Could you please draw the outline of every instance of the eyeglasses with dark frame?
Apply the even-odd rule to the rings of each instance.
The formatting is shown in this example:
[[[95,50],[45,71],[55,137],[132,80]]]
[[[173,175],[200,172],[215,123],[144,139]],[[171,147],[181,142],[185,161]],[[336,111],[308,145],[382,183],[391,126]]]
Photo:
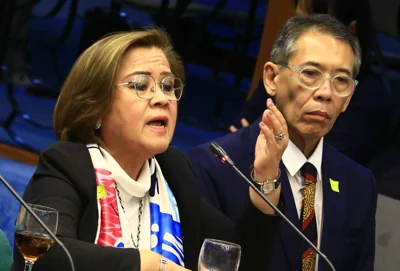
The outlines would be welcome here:
[[[329,79],[334,94],[340,97],[345,97],[351,94],[354,90],[358,83],[358,81],[354,79],[347,75],[324,76],[322,72],[318,69],[314,67],[304,67],[286,64],[279,64],[280,66],[296,70],[299,74],[299,80],[303,86],[311,90],[316,90],[322,86],[326,79]]]
[[[118,87],[123,86],[127,86],[130,88],[135,90],[139,98],[150,100],[155,96],[156,88],[154,87],[158,84],[164,94],[165,94],[169,101],[179,101],[182,96],[184,86],[181,80],[172,75],[166,76],[160,81],[156,81],[151,75],[145,74],[134,74],[132,80],[122,83],[115,85]]]

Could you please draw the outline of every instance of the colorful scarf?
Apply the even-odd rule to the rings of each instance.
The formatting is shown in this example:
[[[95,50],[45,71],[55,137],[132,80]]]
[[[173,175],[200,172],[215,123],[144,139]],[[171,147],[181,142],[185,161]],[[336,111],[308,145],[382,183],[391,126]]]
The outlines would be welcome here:
[[[150,211],[151,239],[150,243],[151,250],[165,257],[179,265],[184,266],[184,260],[183,245],[178,207],[174,196],[163,176],[161,169],[155,158],[148,159],[151,176],[151,186],[149,191]],[[118,209],[118,198],[116,194],[115,183],[112,172],[108,168],[100,147],[94,144],[87,145],[95,171],[97,186],[98,212],[98,228],[95,243],[104,246],[124,248],[122,229]]]

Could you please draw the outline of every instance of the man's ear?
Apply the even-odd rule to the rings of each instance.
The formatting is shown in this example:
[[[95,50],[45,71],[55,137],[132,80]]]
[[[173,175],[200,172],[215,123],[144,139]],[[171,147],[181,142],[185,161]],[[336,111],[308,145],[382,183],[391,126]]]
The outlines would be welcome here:
[[[275,96],[277,87],[276,84],[276,78],[279,73],[279,67],[275,64],[271,62],[267,62],[264,66],[263,77],[264,86],[267,92],[270,96]]]
[[[357,21],[353,20],[353,22],[352,20],[348,26],[350,33],[354,34],[352,35],[357,35],[357,25],[358,27]]]

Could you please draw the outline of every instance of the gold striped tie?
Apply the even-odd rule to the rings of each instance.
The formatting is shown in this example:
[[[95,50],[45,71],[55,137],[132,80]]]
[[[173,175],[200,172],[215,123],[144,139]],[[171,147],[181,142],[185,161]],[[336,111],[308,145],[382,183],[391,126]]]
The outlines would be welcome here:
[[[317,172],[315,168],[311,163],[307,162],[303,166],[301,171],[304,178],[303,199],[302,203],[301,216],[302,233],[312,242],[317,246],[318,242],[317,228],[316,221],[314,205],[315,197],[315,193],[317,178]],[[303,244],[302,255],[302,271],[314,271],[316,264],[316,253],[304,240]]]

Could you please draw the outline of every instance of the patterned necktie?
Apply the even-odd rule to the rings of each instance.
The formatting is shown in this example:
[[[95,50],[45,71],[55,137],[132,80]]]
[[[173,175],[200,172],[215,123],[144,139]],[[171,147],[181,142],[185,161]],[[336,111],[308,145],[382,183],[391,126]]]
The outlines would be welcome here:
[[[317,247],[318,241],[317,228],[316,221],[314,205],[315,198],[315,194],[317,178],[317,171],[315,167],[310,163],[306,162],[303,166],[301,170],[304,180],[303,197],[301,213],[301,221],[302,231],[305,236]],[[302,248],[302,271],[314,271],[316,264],[316,253],[304,240]]]

